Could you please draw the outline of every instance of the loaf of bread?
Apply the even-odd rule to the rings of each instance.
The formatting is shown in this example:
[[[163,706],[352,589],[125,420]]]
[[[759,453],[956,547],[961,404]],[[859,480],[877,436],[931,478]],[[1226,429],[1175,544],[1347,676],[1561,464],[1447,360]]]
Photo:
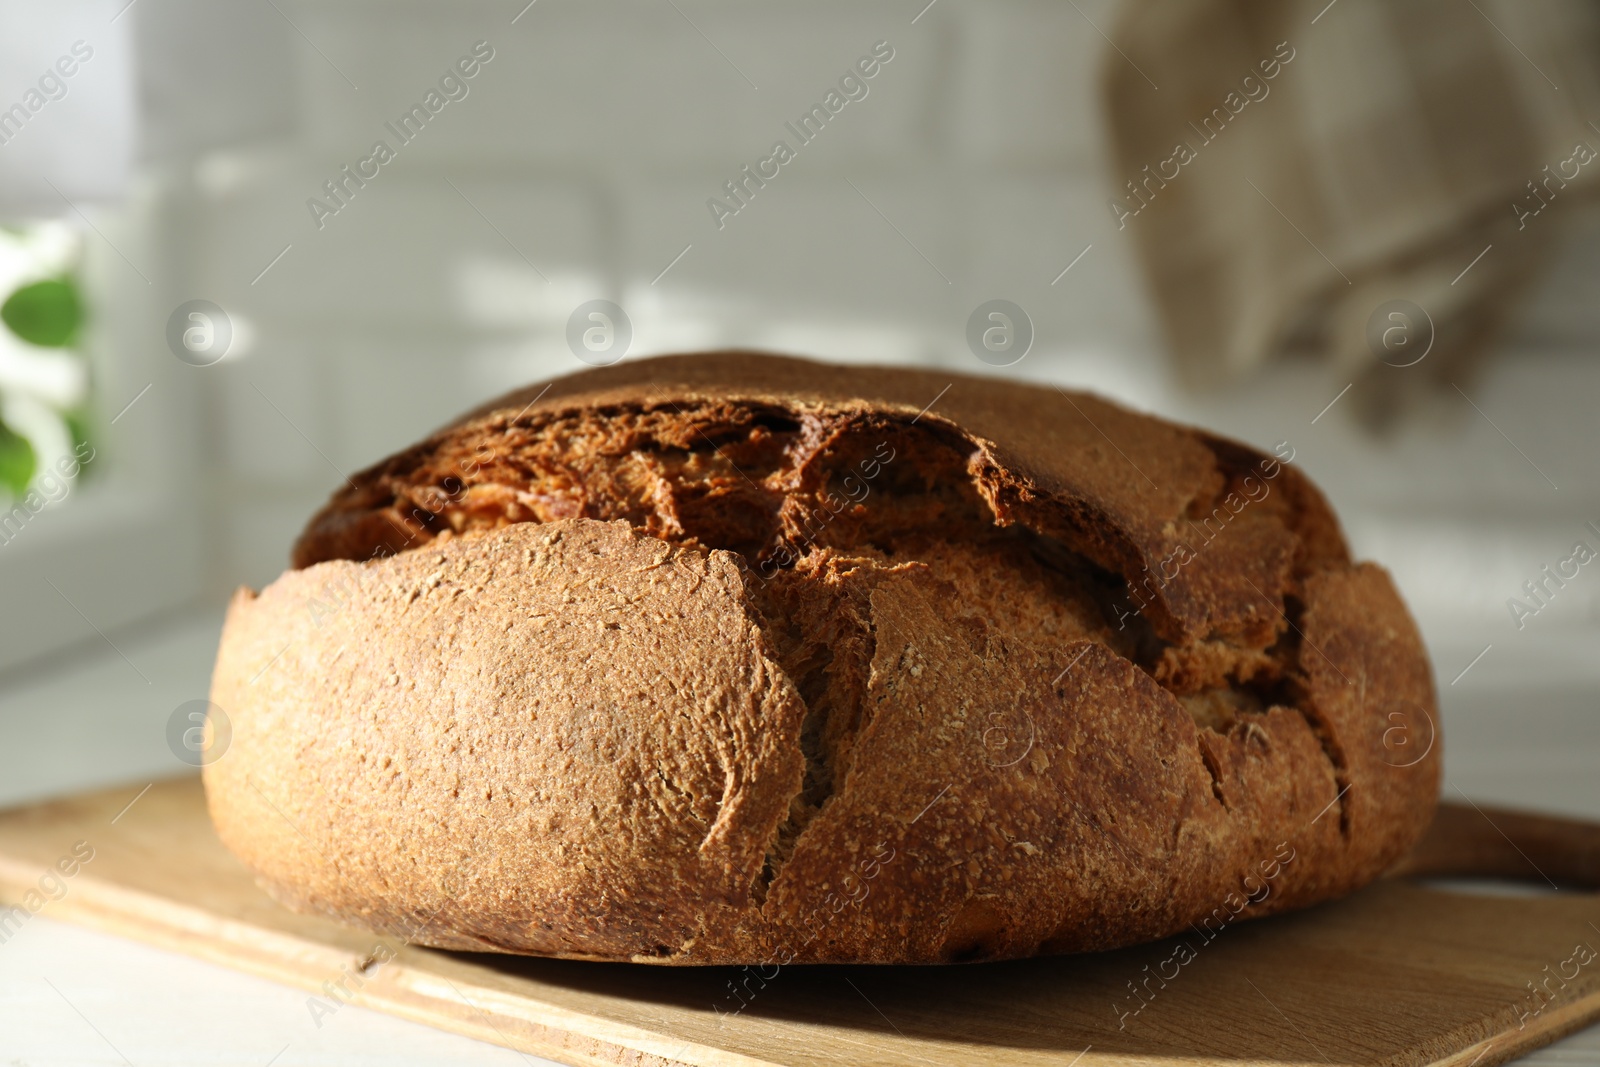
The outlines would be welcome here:
[[[211,812],[222,839],[284,904],[430,946],[662,964],[970,962],[1111,948],[1327,901],[1367,884],[1413,844],[1431,819],[1440,777],[1433,680],[1416,627],[1384,570],[1352,561],[1329,505],[1294,465],[1292,441],[1269,454],[1078,393],[929,371],[843,367],[741,352],[636,360],[506,395],[351,479],[309,523],[280,579],[231,602],[211,697],[232,722],[231,748],[204,769]]]

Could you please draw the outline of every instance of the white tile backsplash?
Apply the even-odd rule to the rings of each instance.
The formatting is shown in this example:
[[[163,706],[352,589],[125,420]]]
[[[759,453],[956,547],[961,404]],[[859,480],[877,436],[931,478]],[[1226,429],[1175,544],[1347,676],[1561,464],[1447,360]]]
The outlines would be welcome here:
[[[995,167],[1026,167],[1054,172],[1064,165],[1096,165],[1103,159],[1102,121],[1096,98],[1087,90],[1097,83],[1106,48],[1101,32],[1110,32],[1116,4],[1107,0],[1092,0],[1070,4],[1009,0],[1002,3],[954,4],[949,13],[962,44],[957,58],[960,79],[948,94],[952,114],[951,139],[965,162],[988,170]]]
[[[475,265],[500,265],[503,273],[541,284],[600,269],[608,244],[598,199],[578,182],[558,183],[478,175],[470,169],[432,171],[410,159],[397,160],[318,227],[304,205],[336,169],[309,158],[273,169],[257,181],[231,189],[206,210],[200,253],[212,300],[255,316],[268,337],[282,325],[375,326],[473,325],[483,303],[467,290]],[[259,274],[285,245],[292,246],[280,262]],[[535,289],[529,305],[545,299]]]
[[[966,371],[1078,385],[1266,447],[1287,440],[1342,513],[1358,551],[1386,562],[1430,634],[1496,633],[1507,595],[1587,518],[1600,518],[1600,477],[1592,412],[1600,387],[1593,239],[1600,217],[1578,218],[1500,357],[1463,385],[1482,413],[1446,385],[1396,433],[1376,436],[1354,420],[1349,400],[1317,416],[1349,381],[1318,365],[1283,363],[1250,380],[1195,394],[1178,387],[1132,245],[1105,208],[1110,186],[1098,98],[1116,6],[1111,0],[788,5],[700,0],[514,4],[292,3],[295,103],[292,127],[201,156],[194,171],[192,286],[251,322],[255,351],[218,368],[215,468],[229,559],[258,581],[338,476],[369,464],[492,395],[526,382],[582,368],[564,345],[564,322],[578,303],[599,296],[622,303],[635,328],[630,355],[741,344],[847,360],[931,362]],[[390,122],[478,39],[490,41],[495,58],[319,230],[305,204],[343,164],[357,162]],[[964,322],[977,303],[996,297],[1018,302],[1034,321],[1034,349],[1020,365],[994,372],[966,351]],[[786,126],[880,39],[896,54],[815,139],[802,146]],[[706,202],[782,138],[797,152],[719,228]],[[1593,593],[1576,591],[1540,622],[1583,628],[1600,616]],[[303,434],[261,400],[251,382],[272,397]]]
[[[404,153],[459,163],[493,163],[608,170],[736,168],[767,151],[786,121],[798,118],[882,39],[894,56],[868,84],[865,98],[846,105],[823,135],[854,158],[898,161],[917,151],[929,89],[941,73],[937,48],[927,46],[928,34],[886,5],[809,4],[802,6],[692,2],[592,5],[543,0],[511,25],[516,5],[467,4],[409,9],[404,17],[373,19],[371,7],[346,4],[301,4],[299,22],[327,59],[302,55],[304,126],[311,145],[340,156],[365,150],[373,137],[425,94],[448,68],[482,40],[493,56],[467,84],[467,95],[444,105]]]
[[[215,416],[225,440],[224,459],[231,471],[240,477],[263,484],[294,486],[326,476],[328,467],[321,453],[329,447],[332,416],[323,382],[324,349],[305,338],[278,336],[245,359],[222,361],[211,379],[216,399]]]

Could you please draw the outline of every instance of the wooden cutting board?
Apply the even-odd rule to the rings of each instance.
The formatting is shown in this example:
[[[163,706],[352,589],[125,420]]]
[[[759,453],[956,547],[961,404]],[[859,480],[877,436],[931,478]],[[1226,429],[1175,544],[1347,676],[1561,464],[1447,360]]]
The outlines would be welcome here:
[[[1210,942],[1191,936],[1192,960],[1176,966],[1177,940],[1098,955],[955,967],[792,967],[783,969],[667,968],[440,952],[410,946],[280,908],[263,893],[212,834],[198,778],[90,794],[0,814],[0,895],[23,910],[0,913],[0,940],[35,913],[99,928],[299,986],[307,991],[308,1014],[335,1012],[348,1001],[574,1065],[1058,1065],[1450,1065],[1489,1067],[1600,1018],[1600,957],[1582,963],[1581,944],[1600,951],[1600,896],[1577,892],[1533,898],[1465,895],[1389,879],[1337,905],[1226,928]],[[1448,807],[1409,864],[1417,872],[1463,871],[1552,878],[1593,887],[1600,878],[1600,832],[1579,823]]]

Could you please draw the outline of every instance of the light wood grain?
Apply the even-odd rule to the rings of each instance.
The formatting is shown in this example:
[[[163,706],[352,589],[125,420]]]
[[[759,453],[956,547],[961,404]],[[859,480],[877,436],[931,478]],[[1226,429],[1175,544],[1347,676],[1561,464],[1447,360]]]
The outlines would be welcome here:
[[[1506,811],[1490,811],[1470,803],[1442,805],[1426,838],[1390,872],[1395,875],[1418,876],[1474,875],[1548,884],[1552,887],[1600,890],[1600,826],[1568,818]]]
[[[1534,1015],[1528,985],[1556,972],[1581,942],[1600,950],[1600,898],[1587,894],[1524,898],[1467,896],[1389,880],[1337,905],[1225,929],[1209,943],[1193,935],[1194,958],[1119,1029],[1118,1012],[1134,1005],[1128,987],[1174,955],[1176,941],[1100,955],[948,968],[791,967],[762,980],[734,969],[676,969],[447,953],[417,948],[280,908],[262,893],[211,833],[197,779],[159,782],[123,813],[138,787],[98,793],[0,814],[0,896],[19,902],[82,840],[96,852],[38,912],[104,929],[298,986],[332,1009],[344,998],[334,987],[342,978],[356,1003],[567,1063],[597,1067],[618,1065],[1029,1064],[1063,1066],[1360,1064],[1489,1066],[1550,1041],[1600,1016],[1600,959],[1584,966]],[[1452,808],[1414,866],[1426,872],[1528,874],[1581,883],[1592,870],[1594,827]],[[728,984],[747,979],[748,1005],[740,1012]]]

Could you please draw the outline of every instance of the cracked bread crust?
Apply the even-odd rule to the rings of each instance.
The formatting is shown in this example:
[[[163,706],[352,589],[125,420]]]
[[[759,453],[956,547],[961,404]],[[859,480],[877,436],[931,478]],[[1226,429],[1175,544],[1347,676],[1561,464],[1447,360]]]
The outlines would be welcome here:
[[[623,363],[506,396],[353,479],[308,526],[289,572],[258,595],[242,589],[229,610],[211,698],[232,718],[232,748],[204,771],[219,834],[284,903],[439,947],[676,964],[969,961],[1110,948],[1338,897],[1370,881],[1413,843],[1431,818],[1440,772],[1431,671],[1415,627],[1383,570],[1351,562],[1328,505],[1295,468],[1246,448],[1077,394],[925,372],[839,368],[740,352]]]

